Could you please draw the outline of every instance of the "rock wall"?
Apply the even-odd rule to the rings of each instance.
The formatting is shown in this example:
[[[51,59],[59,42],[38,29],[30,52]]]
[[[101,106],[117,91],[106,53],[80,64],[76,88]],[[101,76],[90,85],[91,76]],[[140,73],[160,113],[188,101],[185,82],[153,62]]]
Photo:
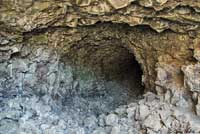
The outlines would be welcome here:
[[[80,25],[90,25],[94,24],[99,21],[103,22],[110,21],[116,23],[126,23],[132,26],[139,25],[148,25],[157,31],[160,32],[166,29],[170,29],[174,31],[181,32],[185,32],[193,30],[198,29],[199,25],[199,2],[196,1],[184,0],[125,0],[121,1],[109,0],[102,1],[98,0],[74,0],[76,1],[68,0],[63,1],[51,0],[40,1],[28,0],[1,0],[1,21],[5,24],[20,31],[30,31],[37,28],[45,28],[51,26],[63,26],[76,27]]]
[[[200,57],[199,50],[199,43],[200,39],[199,28],[200,3],[198,1],[184,0],[126,0],[120,1],[108,0],[104,1],[92,0],[79,0],[73,1],[67,0],[63,1],[49,0],[42,1],[26,0],[1,0],[0,7],[0,61],[3,63],[13,58],[22,58],[27,59],[31,51],[36,52],[35,56],[45,55],[45,51],[41,50],[38,53],[35,49],[42,46],[48,48],[48,50],[53,49],[64,62],[66,56],[73,57],[82,64],[87,64],[88,56],[84,53],[85,49],[78,49],[82,46],[87,46],[90,44],[96,46],[103,44],[110,44],[115,43],[119,46],[127,49],[134,54],[137,60],[140,64],[143,71],[143,80],[146,90],[155,91],[158,95],[162,96],[164,100],[178,106],[194,108],[199,116],[199,81],[199,63]],[[101,50],[99,54],[92,47],[86,51],[89,55],[95,53],[93,57],[101,55]],[[23,63],[15,63],[22,67],[22,72],[27,69],[23,67]],[[78,58],[73,52],[77,50],[80,50]],[[5,68],[10,67],[6,65],[1,68],[3,74]],[[50,61],[56,60],[54,59],[47,59]],[[115,52],[107,47],[106,47],[110,51]],[[113,24],[115,23],[124,23],[122,24]]]

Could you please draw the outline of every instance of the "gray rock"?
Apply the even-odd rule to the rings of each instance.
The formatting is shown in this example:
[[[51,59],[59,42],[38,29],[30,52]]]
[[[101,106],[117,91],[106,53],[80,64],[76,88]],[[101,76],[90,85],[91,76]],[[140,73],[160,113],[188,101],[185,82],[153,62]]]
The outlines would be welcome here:
[[[194,92],[194,91],[199,92],[200,92],[200,64],[198,63],[194,65],[190,65],[182,67],[182,69],[184,73],[184,84],[187,89],[187,86],[190,90]]]
[[[139,134],[139,129],[131,127],[128,131],[128,134]]]
[[[51,127],[49,124],[41,124],[41,126],[40,126],[42,130],[46,130]]]
[[[3,45],[7,45],[9,42],[9,40],[3,39],[1,40],[0,38],[0,44]]]
[[[96,128],[92,133],[93,134],[107,134],[107,133],[104,128],[100,127]]]
[[[12,61],[13,62],[9,65],[12,66],[10,68],[14,70],[12,71],[16,70],[18,72],[27,72],[28,70],[28,61],[26,60],[19,59]]]
[[[121,116],[122,115],[126,114],[126,107],[124,106],[120,106],[119,108],[115,109],[115,113]]]
[[[120,129],[120,125],[115,125],[117,126],[112,127],[111,132],[111,134],[121,134]]]
[[[148,117],[144,120],[143,124],[145,127],[146,128],[150,128],[155,131],[156,131],[160,130],[162,126],[159,115],[155,113],[153,114],[148,115]]]
[[[98,121],[98,125],[102,127],[105,126],[105,115],[103,114],[99,116]]]
[[[84,128],[78,127],[76,128],[70,128],[67,130],[67,134],[69,133],[70,134],[85,134],[85,132]]]
[[[126,109],[128,115],[127,115],[129,119],[133,119],[136,114],[136,107],[130,107]],[[137,114],[139,114],[138,111]],[[139,118],[138,116],[137,118]]]
[[[37,79],[35,75],[35,74],[30,73],[26,73],[24,76],[24,86],[26,87],[30,87],[30,88],[36,85]]]
[[[65,121],[61,119],[60,121],[59,119],[58,126],[61,127],[62,129],[66,129],[67,125]]]
[[[114,126],[118,123],[118,119],[119,120],[117,115],[115,114],[108,114],[110,115],[106,116],[105,121],[106,125],[110,126]]]
[[[148,106],[143,104],[144,105],[140,105],[138,108],[139,114],[139,118],[140,120],[144,120],[146,117],[150,112],[149,107]]]
[[[84,121],[84,125],[91,130],[95,129],[95,127],[97,127],[98,120],[97,119],[95,116],[89,116],[91,117],[87,117]]]
[[[196,113],[199,117],[200,115],[200,104],[197,104],[195,107]]]
[[[49,114],[47,113],[51,111],[51,107],[48,105],[43,105],[40,103],[36,103],[35,107],[35,111],[36,110],[38,114],[42,116],[42,115]]]
[[[29,119],[33,116],[33,112],[31,111],[27,111],[20,119],[24,122]]]
[[[0,133],[5,134],[21,134],[18,132],[20,132],[18,127],[19,127],[17,123],[17,122],[10,120],[8,120],[4,119],[6,120],[1,120],[0,123]]]

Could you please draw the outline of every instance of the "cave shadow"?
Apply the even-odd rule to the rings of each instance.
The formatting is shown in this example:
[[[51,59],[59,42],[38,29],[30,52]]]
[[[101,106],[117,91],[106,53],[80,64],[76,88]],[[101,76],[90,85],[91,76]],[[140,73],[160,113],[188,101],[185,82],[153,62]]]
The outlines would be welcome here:
[[[66,54],[61,57],[61,61],[67,64],[69,64],[73,66],[74,70],[79,70],[74,72],[83,72],[84,69],[92,72],[94,77],[95,77],[100,81],[104,81],[107,83],[116,83],[118,85],[123,87],[130,96],[139,96],[143,94],[144,92],[144,87],[142,83],[142,74],[143,74],[142,70],[133,53],[128,50],[120,40],[114,39],[107,39],[96,42],[90,41],[85,40],[76,44],[75,44],[70,48],[69,53]],[[90,94],[87,95],[90,96],[94,96],[95,94],[98,95],[98,91],[94,90],[92,91],[95,91]],[[75,77],[80,78],[81,80],[80,73],[76,73]],[[112,84],[111,85],[107,86],[111,86],[108,88],[112,88]],[[81,75],[82,79],[86,76],[82,76]]]

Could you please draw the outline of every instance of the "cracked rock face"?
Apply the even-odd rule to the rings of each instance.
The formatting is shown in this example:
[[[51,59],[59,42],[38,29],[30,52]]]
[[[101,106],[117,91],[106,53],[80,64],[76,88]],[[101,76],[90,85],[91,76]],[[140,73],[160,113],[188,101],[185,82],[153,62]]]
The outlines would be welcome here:
[[[52,26],[64,26],[75,27],[79,25],[92,25],[99,21],[103,22],[126,23],[132,26],[139,25],[148,25],[157,31],[160,32],[166,29],[170,29],[177,32],[186,32],[195,30],[199,28],[199,11],[200,5],[198,1],[182,0],[177,1],[169,0],[107,0],[103,1],[97,0],[78,0],[74,1],[68,0],[63,1],[49,0],[45,1],[23,0],[15,0],[15,3],[11,0],[3,0],[1,3],[1,14],[0,19],[2,23],[9,26],[21,31],[30,31],[37,28],[42,28]]]
[[[199,28],[200,8],[200,2],[188,0],[106,0],[102,1],[98,0],[66,0],[62,1],[52,0],[39,1],[35,0],[0,0],[0,112],[0,133],[8,132],[6,130],[10,129],[9,133],[17,132],[22,133],[28,133],[32,131],[36,133],[92,133],[96,134],[103,133],[122,134],[127,132],[132,133],[199,133],[199,129],[198,125],[200,113],[200,81],[199,77],[200,67],[200,32]],[[144,95],[144,98],[136,103],[134,102],[142,94],[144,90],[153,92],[157,95]],[[67,120],[60,120],[65,117]]]

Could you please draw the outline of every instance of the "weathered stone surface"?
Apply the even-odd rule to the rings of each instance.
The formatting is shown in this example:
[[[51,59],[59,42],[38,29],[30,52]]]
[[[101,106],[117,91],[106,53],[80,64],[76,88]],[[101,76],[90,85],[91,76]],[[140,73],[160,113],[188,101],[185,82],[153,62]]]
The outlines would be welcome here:
[[[118,9],[123,8],[127,6],[133,1],[136,1],[134,0],[108,0],[109,3],[116,9]]]
[[[119,104],[119,102],[124,103],[126,97],[131,98],[124,89],[130,89],[134,87],[142,90],[141,86],[135,83],[140,83],[141,79],[131,74],[128,67],[134,56],[140,65],[143,72],[142,77],[142,81],[145,86],[146,91],[153,91],[157,93],[159,97],[147,94],[143,100],[117,109],[112,113],[100,119],[89,117],[85,121],[85,127],[90,129],[89,133],[126,133],[124,132],[136,133],[140,131],[144,133],[175,133],[179,132],[190,133],[199,133],[198,122],[193,118],[188,117],[189,113],[195,113],[200,116],[200,101],[199,97],[200,85],[199,65],[200,57],[200,9],[200,2],[188,0],[79,0],[72,1],[68,0],[61,1],[53,0],[38,1],[36,0],[2,0],[0,3],[0,99],[9,104],[8,107],[1,105],[0,111],[4,113],[0,115],[0,131],[10,129],[9,133],[13,133],[20,126],[21,133],[27,133],[33,130],[36,133],[65,133],[65,125],[72,126],[66,133],[86,133],[85,129],[78,125],[78,123],[70,119],[69,122],[59,120],[57,115],[52,113],[56,111],[60,113],[62,108],[61,104],[54,104],[46,99],[45,103],[52,103],[54,108],[40,102],[39,98],[30,97],[32,100],[16,100],[17,103],[9,102],[3,96],[9,95],[8,99],[15,97],[29,96],[33,92],[38,95],[47,95],[52,96],[55,100],[61,98],[64,100],[73,96],[75,101],[80,100],[76,97],[80,95],[86,97],[91,95],[104,96],[108,90],[112,92],[117,90],[120,95],[114,97],[114,103]],[[87,106],[90,108],[99,106],[101,110],[107,111],[107,106],[102,105],[97,101]],[[97,74],[110,80],[116,79],[116,81],[105,83],[94,76]],[[21,107],[18,103],[30,110],[23,114]],[[178,110],[174,112],[173,109],[180,108],[191,110],[188,112]],[[34,118],[36,112],[40,122],[30,119]],[[113,100],[106,98],[103,102],[107,101],[112,104]],[[131,82],[133,76],[137,81]],[[125,83],[128,87],[120,87]],[[53,115],[47,118],[49,112]],[[45,119],[46,123],[40,123]],[[122,82],[121,78],[126,78]],[[72,102],[68,100],[63,102]],[[19,118],[19,122],[15,121]]]
[[[200,64],[195,64],[197,65],[190,65],[183,67],[184,77],[184,82],[185,86],[189,88],[192,92],[198,92],[199,94],[200,90]]]
[[[106,117],[105,121],[106,125],[115,126],[118,122],[118,116],[114,114],[110,114]]]
[[[171,29],[175,31],[182,32],[193,30],[199,28],[199,2],[186,0],[177,1],[161,0],[125,0],[119,1],[109,0],[105,1],[95,0],[88,0],[66,1],[39,1],[25,0],[22,2],[17,0],[13,4],[12,0],[3,0],[1,3],[1,11],[0,20],[4,25],[4,23],[10,27],[16,28],[17,30],[28,31],[38,28],[42,28],[52,26],[66,26],[75,27],[78,25],[90,25],[95,23],[99,21],[110,21],[120,23],[127,23],[131,25],[138,25],[142,24],[149,25],[154,29],[160,32],[166,29]],[[135,21],[136,18],[143,21]]]

